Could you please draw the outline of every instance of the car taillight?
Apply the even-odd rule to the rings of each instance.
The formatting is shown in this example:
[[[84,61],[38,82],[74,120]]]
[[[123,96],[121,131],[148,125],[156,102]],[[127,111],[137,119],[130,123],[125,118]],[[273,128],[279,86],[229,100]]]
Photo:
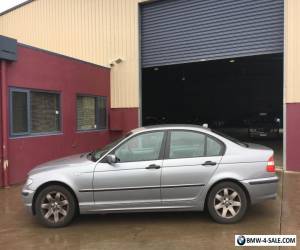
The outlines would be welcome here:
[[[268,160],[266,169],[268,173],[269,172],[275,172],[275,164],[273,154]]]

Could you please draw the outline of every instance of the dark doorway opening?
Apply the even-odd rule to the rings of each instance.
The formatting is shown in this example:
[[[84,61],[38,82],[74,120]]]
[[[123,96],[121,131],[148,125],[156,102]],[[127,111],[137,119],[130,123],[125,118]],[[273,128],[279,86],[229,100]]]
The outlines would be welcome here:
[[[283,53],[246,57],[202,62],[146,68],[142,70],[142,124],[147,125],[171,123],[196,124],[201,125],[205,123],[209,126],[242,140],[255,141],[272,147],[276,151],[281,152],[277,159],[282,166],[282,136],[283,114]],[[255,138],[249,138],[249,130],[255,121],[258,125],[260,119],[268,119],[276,120],[280,133],[274,138],[268,138],[264,136],[255,136]]]

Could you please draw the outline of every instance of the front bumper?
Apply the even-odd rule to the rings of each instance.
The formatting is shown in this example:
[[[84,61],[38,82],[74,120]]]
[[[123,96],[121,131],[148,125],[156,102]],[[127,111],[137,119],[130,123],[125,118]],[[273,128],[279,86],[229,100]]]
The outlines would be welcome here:
[[[275,199],[277,196],[279,177],[277,176],[273,176],[275,177],[261,178],[256,179],[244,180],[242,182],[243,184],[247,189],[249,193],[251,204],[255,204],[269,199]]]
[[[30,213],[33,214],[32,206],[33,196],[34,198],[34,193],[35,191],[29,189],[25,186],[24,186],[21,193],[22,194],[22,198],[25,206]]]

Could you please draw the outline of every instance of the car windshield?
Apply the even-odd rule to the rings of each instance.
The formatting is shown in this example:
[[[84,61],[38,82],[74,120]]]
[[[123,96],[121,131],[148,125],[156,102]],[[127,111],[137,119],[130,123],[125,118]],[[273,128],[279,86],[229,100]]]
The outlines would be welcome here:
[[[224,134],[223,133],[218,131],[212,130],[213,133],[214,131],[214,133],[223,137],[239,145],[244,147],[248,147],[248,144],[240,141],[239,140],[232,137],[228,135]]]
[[[120,142],[124,139],[132,134],[131,132],[129,133],[126,134],[126,135],[119,138],[110,143],[103,147],[103,148],[92,151],[87,154],[87,158],[92,161],[95,162],[97,161],[105,154],[111,149],[114,147]]]

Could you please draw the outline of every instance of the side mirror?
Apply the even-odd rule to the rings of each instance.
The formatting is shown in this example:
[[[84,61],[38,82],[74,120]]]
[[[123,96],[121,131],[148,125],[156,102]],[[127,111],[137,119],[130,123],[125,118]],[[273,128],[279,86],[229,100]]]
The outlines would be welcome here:
[[[112,154],[110,154],[106,156],[106,159],[109,164],[113,164],[117,162],[118,161],[116,156]]]

